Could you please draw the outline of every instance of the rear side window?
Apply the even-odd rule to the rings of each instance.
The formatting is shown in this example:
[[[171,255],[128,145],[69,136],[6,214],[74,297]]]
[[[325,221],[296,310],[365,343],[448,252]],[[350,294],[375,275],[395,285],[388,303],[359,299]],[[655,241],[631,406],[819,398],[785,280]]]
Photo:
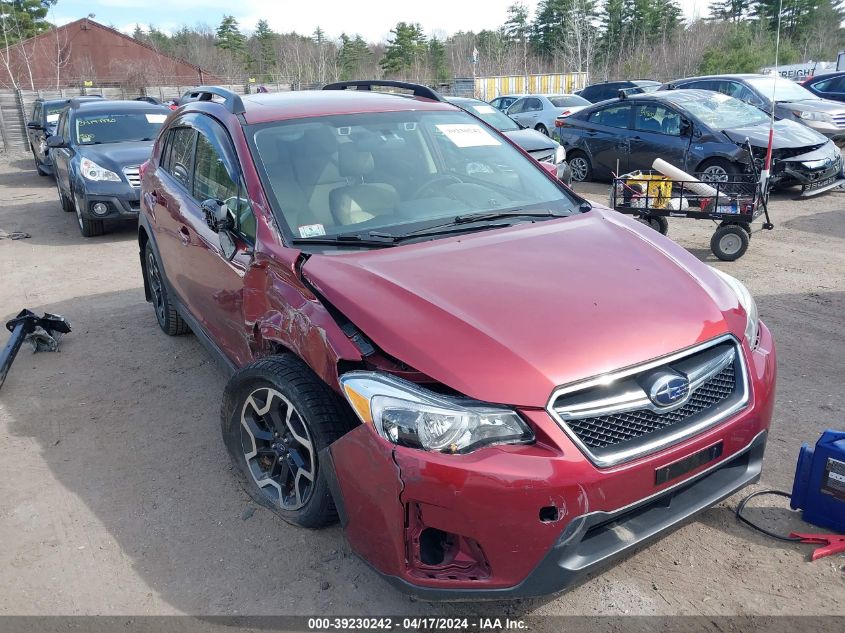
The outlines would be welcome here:
[[[190,190],[191,184],[192,161],[196,132],[191,128],[175,128],[170,132],[166,147],[167,153],[161,166],[181,184]]]
[[[543,109],[542,104],[540,100],[536,98],[529,98],[531,99],[526,99],[525,104],[523,111],[527,112],[528,111],[538,111]]]
[[[629,128],[629,120],[630,106],[626,105],[617,105],[604,108],[591,114],[588,119],[592,123],[605,126],[617,128]]]
[[[32,116],[32,120],[41,123],[42,107],[42,102],[37,102],[34,107]]]

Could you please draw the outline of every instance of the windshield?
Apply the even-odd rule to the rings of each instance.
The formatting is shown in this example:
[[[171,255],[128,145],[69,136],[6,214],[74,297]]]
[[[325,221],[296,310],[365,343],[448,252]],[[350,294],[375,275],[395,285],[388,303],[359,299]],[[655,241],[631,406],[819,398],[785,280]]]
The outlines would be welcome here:
[[[521,210],[563,215],[578,212],[578,203],[545,175],[536,164],[465,112],[404,111],[328,116],[252,126],[253,149],[267,190],[272,191],[277,212],[295,238],[323,238],[354,233],[366,236],[374,230],[393,235],[420,229],[466,214]]]
[[[556,107],[566,107],[585,106],[592,105],[592,103],[582,97],[575,95],[561,95],[559,96],[553,96],[549,97],[549,101]]]
[[[800,85],[787,79],[779,77],[754,77],[745,80],[768,101],[772,100],[773,88],[775,92],[775,101],[783,101],[818,100],[818,97]]]
[[[82,145],[154,140],[167,117],[167,113],[158,111],[136,111],[129,113],[111,113],[81,114],[76,117],[74,124],[74,133],[77,144]]]
[[[477,116],[493,127],[503,132],[519,130],[519,127],[515,121],[501,111],[490,105],[481,101],[462,101],[454,103],[457,105]]]
[[[766,114],[757,108],[735,98],[719,93],[710,93],[707,97],[703,97],[697,92],[695,98],[677,103],[701,122],[711,128],[717,130],[729,129],[762,123],[769,120]]]

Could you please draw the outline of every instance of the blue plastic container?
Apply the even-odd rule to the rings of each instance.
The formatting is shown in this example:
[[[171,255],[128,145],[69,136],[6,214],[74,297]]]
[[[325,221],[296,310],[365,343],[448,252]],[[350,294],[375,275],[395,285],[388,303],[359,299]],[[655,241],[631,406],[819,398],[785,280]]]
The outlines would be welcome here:
[[[845,533],[845,432],[828,429],[822,435],[814,448],[805,443],[801,448],[797,466],[790,504],[792,508],[803,510],[803,521],[833,530],[839,533]]]

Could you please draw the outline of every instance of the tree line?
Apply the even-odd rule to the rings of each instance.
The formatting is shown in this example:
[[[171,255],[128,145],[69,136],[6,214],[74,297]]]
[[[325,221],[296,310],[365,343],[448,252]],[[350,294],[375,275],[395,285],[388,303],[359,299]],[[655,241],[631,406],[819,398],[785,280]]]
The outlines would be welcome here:
[[[427,34],[419,23],[398,22],[385,42],[369,42],[355,33],[327,34],[321,27],[309,34],[274,31],[266,20],[259,21],[254,29],[244,30],[233,15],[225,15],[217,26],[199,24],[168,33],[151,25],[137,25],[132,36],[164,53],[179,57],[235,84],[254,78],[257,83],[288,83],[303,86],[353,78],[395,78],[437,85],[448,83],[454,77],[526,74],[550,72],[587,72],[592,81],[621,78],[654,78],[662,80],[711,72],[754,72],[773,63],[780,0],[713,0],[708,15],[686,20],[676,0],[541,0],[533,12],[519,1],[508,8],[505,21],[498,29]],[[780,63],[834,59],[843,40],[844,0],[783,0]],[[48,13],[57,0],[0,0],[0,48],[49,29]]]

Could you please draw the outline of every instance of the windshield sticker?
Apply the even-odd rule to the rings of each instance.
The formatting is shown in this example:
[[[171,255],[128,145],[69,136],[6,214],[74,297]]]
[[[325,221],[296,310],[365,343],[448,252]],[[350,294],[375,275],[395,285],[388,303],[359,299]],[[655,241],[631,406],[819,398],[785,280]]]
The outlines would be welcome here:
[[[82,119],[77,122],[78,127],[83,127],[91,125],[108,124],[113,124],[117,122],[116,118],[112,117],[100,117],[102,118],[90,119]]]
[[[56,123],[59,119],[60,115],[61,114],[57,113],[55,114],[51,114],[47,115],[46,120],[49,123]]]
[[[89,143],[93,142],[94,138],[94,135],[90,134],[79,134],[79,142],[82,143]]]
[[[304,238],[322,236],[326,234],[323,224],[313,224],[311,225],[307,225],[299,226],[298,229],[300,236]]]
[[[502,144],[479,125],[473,124],[441,124],[435,126],[441,132],[455,145],[460,148],[464,148],[486,146],[497,146]]]
[[[167,114],[146,114],[146,119],[148,123],[155,124],[160,123],[164,123],[167,117]]]
[[[479,114],[492,114],[496,113],[496,109],[494,107],[487,105],[479,105],[474,107],[475,111]]]

